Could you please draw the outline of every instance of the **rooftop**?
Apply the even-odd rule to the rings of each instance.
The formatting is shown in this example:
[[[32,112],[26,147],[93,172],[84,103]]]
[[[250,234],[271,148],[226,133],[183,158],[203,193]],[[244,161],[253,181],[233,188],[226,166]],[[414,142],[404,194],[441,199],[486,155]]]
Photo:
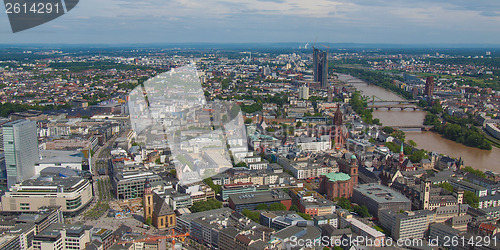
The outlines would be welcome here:
[[[443,223],[434,223],[430,225],[430,230],[431,232],[435,230],[447,232],[449,234],[453,235],[457,235],[462,231],[460,231],[449,226]]]
[[[318,227],[312,226],[307,226],[303,227],[297,226],[290,226],[288,227],[283,229],[279,231],[272,235],[273,238],[284,239],[288,239],[293,236],[295,236],[299,239],[316,239],[320,237],[321,235],[321,231]]]
[[[225,234],[233,238],[235,238],[240,232],[239,230],[234,227],[230,226],[228,227],[227,227],[221,230],[221,233]]]
[[[50,187],[57,188],[62,186],[65,189],[70,189],[74,187],[82,182],[88,181],[80,177],[61,177],[56,176],[52,177],[41,177],[37,179],[31,179],[23,181],[22,183],[12,187],[13,191],[21,192],[25,192],[27,191],[32,192],[31,187],[36,189],[36,191],[38,187]],[[41,192],[47,192],[45,190]]]
[[[76,151],[72,151],[52,150],[39,150],[40,158],[37,163],[40,164],[66,163],[82,163],[83,157],[83,153]]]
[[[25,234],[29,231],[32,230],[35,225],[34,223],[19,223],[14,226],[14,227],[9,229],[9,233],[14,234]]]
[[[494,185],[498,184],[494,181],[489,179],[483,178],[471,173],[467,172],[463,174],[466,179],[472,180],[476,180],[481,182],[487,185]]]
[[[374,228],[369,226],[354,218],[347,218],[349,219],[345,219],[353,226],[356,227],[370,235],[375,238],[384,237],[386,235],[379,231]]]
[[[480,230],[486,231],[490,231],[492,232],[498,228],[493,225],[488,223],[481,223],[479,227]]]
[[[339,172],[337,173],[332,172],[325,175],[328,180],[333,182],[342,181],[346,181],[351,179],[351,177],[347,174]]]
[[[494,207],[490,207],[480,209],[486,213],[499,212],[500,212],[500,207],[498,206]]]
[[[224,190],[225,189],[238,188],[250,186],[254,186],[255,185],[251,182],[247,183],[243,183],[227,184],[223,185]]]
[[[155,174],[151,171],[127,171],[123,172],[124,171],[116,173],[115,178],[119,180],[118,181],[126,180],[139,179],[143,179],[157,177],[159,176]]]
[[[291,200],[290,196],[282,191],[280,190],[270,190],[272,191],[262,192],[251,192],[244,194],[237,194],[229,195],[229,199],[236,205],[254,203],[277,202],[284,200]]]
[[[11,234],[4,234],[0,236],[0,246],[2,246],[10,241],[14,238],[18,237],[18,236]]]
[[[423,216],[429,216],[434,214],[434,212],[429,210],[422,210],[410,211],[406,211],[403,213],[397,212],[390,210],[383,210],[380,212],[386,214],[395,218],[404,219],[415,218]]]
[[[170,207],[165,201],[165,200],[155,193],[153,193],[154,212],[156,216],[161,216],[174,214],[174,212]]]
[[[372,184],[361,184],[354,188],[354,191],[360,192],[362,194],[366,197],[368,197],[378,203],[406,202],[411,203],[411,201],[403,195],[401,193],[397,192],[386,186],[370,183]]]
[[[73,177],[78,176],[78,174],[75,170],[61,167],[47,167],[40,171],[40,176],[52,176],[69,177]]]
[[[484,201],[495,200],[500,200],[500,192],[496,192],[496,194],[494,195],[489,195],[481,197],[479,197],[480,202]]]
[[[233,211],[233,210],[227,207],[223,207],[223,208],[212,210],[202,212],[186,214],[178,217],[177,218],[187,222],[189,223],[191,221],[198,218],[205,217],[211,217],[215,218],[220,217],[229,217]]]
[[[464,180],[456,179],[451,179],[450,185],[451,184],[456,184],[460,185],[476,190],[487,190],[487,188],[471,183]]]
[[[470,206],[467,204],[458,204],[460,205],[446,206],[438,207],[434,210],[436,214],[447,214],[454,213],[454,214],[460,211],[460,213],[466,213],[468,210]]]
[[[35,123],[29,120],[25,120],[19,119],[21,120],[17,120],[3,124],[4,127],[11,127],[16,125],[29,124]]]
[[[335,207],[335,203],[333,201],[322,198],[318,198],[313,201],[306,200],[304,199],[300,200],[300,202],[303,206],[307,208],[320,207]]]
[[[329,224],[323,224],[325,225],[321,225],[322,230],[325,232],[327,236],[341,236],[345,234],[347,235],[351,235],[352,233],[352,232],[350,228],[338,229]]]
[[[77,236],[81,235],[84,231],[85,230],[85,226],[84,225],[64,224],[58,223],[54,223],[56,224],[52,224],[41,232],[37,234],[35,238],[38,237],[50,237],[48,238],[54,237],[60,235],[60,231],[65,230],[67,236],[71,235],[72,236]]]
[[[335,214],[329,214],[321,216],[314,216],[314,218],[313,219],[318,221],[323,220],[334,219],[338,218],[338,215],[334,213]]]

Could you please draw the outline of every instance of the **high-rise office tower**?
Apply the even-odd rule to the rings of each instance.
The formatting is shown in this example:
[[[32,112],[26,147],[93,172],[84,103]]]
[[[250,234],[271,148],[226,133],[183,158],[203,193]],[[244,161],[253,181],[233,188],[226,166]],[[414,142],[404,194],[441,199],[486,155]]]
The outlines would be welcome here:
[[[433,96],[434,86],[434,78],[432,76],[428,76],[430,77],[427,77],[426,81],[424,94],[429,97],[431,97]]]
[[[301,99],[308,100],[309,98],[309,88],[306,86],[303,86],[299,87],[299,99]]]
[[[313,50],[313,59],[314,81],[316,82],[320,82],[321,88],[325,88],[328,87],[328,56],[326,51],[321,51],[315,48]]]
[[[333,102],[333,99],[334,91],[330,86],[327,91],[327,100],[329,103]]]
[[[271,75],[271,68],[268,66],[267,66],[263,68],[263,76],[267,76]]]
[[[3,150],[3,135],[2,128],[3,124],[7,123],[11,120],[4,118],[0,118],[0,150],[4,151]]]
[[[39,157],[37,134],[37,126],[35,122],[27,120],[15,120],[17,121],[10,122],[3,125],[3,136],[5,161],[7,176],[7,187],[10,187],[18,182],[31,178],[35,175],[35,164]]]

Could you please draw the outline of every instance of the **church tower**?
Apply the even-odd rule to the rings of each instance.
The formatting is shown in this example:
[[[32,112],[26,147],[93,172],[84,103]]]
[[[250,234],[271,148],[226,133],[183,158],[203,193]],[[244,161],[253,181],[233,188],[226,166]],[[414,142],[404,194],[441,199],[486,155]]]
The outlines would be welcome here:
[[[144,187],[143,204],[144,208],[144,219],[145,221],[149,218],[153,219],[152,218],[154,204],[153,206],[153,196],[151,188],[151,183],[150,185],[149,179],[146,179]]]
[[[334,137],[334,145],[333,145],[336,150],[340,150],[344,145],[345,141],[345,137],[343,131],[343,114],[341,111],[339,106],[338,106],[333,118],[333,133],[330,134]]]
[[[353,154],[351,157],[351,159],[349,171],[349,175],[351,176],[352,180],[353,186],[357,186],[358,184],[358,168],[357,159],[355,155]]]
[[[457,204],[463,204],[464,192],[464,190],[458,190],[455,192],[457,199]]]
[[[421,200],[421,208],[424,209],[429,210],[430,206],[430,196],[431,182],[426,180],[425,180],[421,182],[421,190],[420,194]]]

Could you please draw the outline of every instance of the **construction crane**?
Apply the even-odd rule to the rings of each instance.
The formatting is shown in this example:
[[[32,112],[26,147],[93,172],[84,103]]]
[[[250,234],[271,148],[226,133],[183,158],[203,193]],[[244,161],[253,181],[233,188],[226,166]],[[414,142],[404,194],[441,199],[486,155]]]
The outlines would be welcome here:
[[[327,48],[327,56],[329,53],[330,46],[327,46],[323,44],[320,45],[322,46],[326,48]]]
[[[172,250],[175,250],[175,240],[176,238],[180,238],[180,242],[184,242],[185,238],[189,236],[189,233],[179,234],[175,234],[175,229],[172,229],[172,234],[170,235],[162,235],[154,236],[154,235],[146,237],[146,238],[128,241],[124,241],[117,243],[122,245],[124,244],[142,242],[151,242],[160,240],[165,239],[172,239]]]

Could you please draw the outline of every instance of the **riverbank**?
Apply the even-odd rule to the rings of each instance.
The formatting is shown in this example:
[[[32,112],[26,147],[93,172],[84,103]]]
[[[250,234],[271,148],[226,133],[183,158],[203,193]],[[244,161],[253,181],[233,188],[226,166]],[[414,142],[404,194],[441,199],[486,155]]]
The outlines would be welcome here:
[[[462,158],[466,166],[471,166],[477,169],[488,170],[495,172],[500,172],[500,166],[497,161],[500,157],[500,149],[495,147],[491,151],[468,147],[442,137],[438,134],[433,132],[411,131],[413,132],[406,131],[406,140],[414,140],[417,144],[417,148],[421,148],[425,150],[447,155],[454,158]],[[384,126],[422,126],[426,113],[425,111],[375,110],[373,113],[373,118],[378,118]],[[345,74],[339,74],[339,80],[346,82],[352,85],[364,95],[375,96],[382,100],[393,101],[405,101],[398,96],[384,88],[373,85],[369,85],[364,81]]]
[[[403,80],[401,79],[396,79],[399,77],[392,77],[384,73],[379,72],[370,70],[366,70],[357,68],[345,68],[341,67],[335,69],[335,72],[347,74],[362,80],[368,83],[385,89],[399,96],[405,100],[412,100],[414,99],[412,94],[408,92],[394,84],[394,80]]]
[[[467,126],[466,124],[471,124],[471,119],[464,119],[448,116],[445,113],[441,118],[448,122],[445,124],[441,124],[438,117],[433,124],[428,124],[428,121],[425,121],[424,125],[433,125],[435,130],[445,138],[465,145],[470,147],[488,150],[491,150],[492,146],[490,142],[486,139],[484,135],[472,127]],[[368,85],[371,83],[376,86],[384,89],[401,98],[402,93],[403,94],[407,95],[408,93],[390,82],[391,77],[382,73],[360,69],[340,68],[345,72],[351,74],[352,77],[358,77]],[[356,111],[367,123],[372,124],[372,115],[367,115],[367,110],[356,109]],[[442,108],[437,101],[432,108],[432,110],[436,109],[436,112],[442,113]],[[382,124],[389,126],[395,126],[383,123]],[[437,105],[440,107],[433,107]]]
[[[442,111],[442,109],[438,102],[436,107],[436,103],[432,108],[440,111],[429,112],[428,111],[424,120],[424,125],[429,125],[433,126],[433,130],[446,138],[470,147],[488,150],[492,150],[492,145],[482,132],[482,128],[474,126],[475,121],[472,117],[464,118],[459,118],[448,115]]]
[[[416,132],[412,131],[413,132],[406,132],[406,140],[412,140],[416,142],[418,148],[422,148],[428,151],[435,152],[449,156],[457,159],[461,158],[464,162],[464,166],[471,166],[476,169],[479,169],[484,171],[489,170],[495,172],[500,172],[500,166],[497,160],[500,155],[500,149],[495,147],[490,150],[485,150],[469,147],[447,139],[435,132],[427,131]]]
[[[492,136],[486,131],[484,129],[480,128],[480,131],[492,145],[493,146],[497,148],[500,148],[500,140],[499,140]]]

